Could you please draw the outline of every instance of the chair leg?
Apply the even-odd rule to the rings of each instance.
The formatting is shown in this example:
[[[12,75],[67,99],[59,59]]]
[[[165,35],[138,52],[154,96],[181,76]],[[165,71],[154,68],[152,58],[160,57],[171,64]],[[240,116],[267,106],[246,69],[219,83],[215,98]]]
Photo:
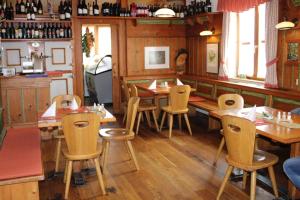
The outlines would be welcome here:
[[[178,114],[178,118],[179,130],[182,131],[182,119],[181,114]]]
[[[171,114],[169,114],[169,138],[171,138],[172,134],[173,118],[173,115]]]
[[[123,123],[124,125],[127,117],[127,109],[128,108],[124,107],[124,111],[125,109],[123,119]]]
[[[100,187],[101,190],[103,195],[106,195],[105,186],[104,187],[103,177],[100,169],[99,160],[100,159],[96,158],[94,160],[96,171],[97,174]]]
[[[256,171],[252,171],[254,172],[251,172],[251,180],[250,195],[250,200],[255,200],[256,186]]]
[[[150,111],[152,112],[152,114],[154,121],[157,132],[160,132],[157,121],[156,117],[155,112],[154,110]]]
[[[132,146],[131,141],[126,140],[128,141],[126,141],[129,151],[130,151],[131,158],[132,158],[136,168],[136,170],[139,170],[139,166],[135,155],[134,150]]]
[[[66,162],[64,174],[64,178],[63,182],[66,183],[67,178],[68,166],[68,160],[66,160]]]
[[[216,156],[213,164],[215,165],[219,158],[223,148],[225,144],[225,140],[224,136],[223,136],[218,148]]]
[[[57,173],[59,168],[59,164],[61,152],[61,138],[58,138],[56,152],[56,156],[55,169],[55,173]]]
[[[186,123],[186,124],[188,128],[189,134],[192,135],[192,133],[189,121],[187,114],[186,112],[184,115],[184,116]]]
[[[268,167],[268,169],[269,175],[271,180],[274,193],[274,194],[276,198],[279,198],[278,191],[277,187],[276,180],[274,172],[273,166],[272,166]]]
[[[234,167],[229,165],[226,171],[226,173],[220,188],[218,192],[217,198],[215,199],[219,200],[224,190],[226,184],[230,176],[233,169],[233,168]]]
[[[160,132],[161,132],[164,122],[166,114],[166,112],[163,112],[163,114],[160,126]]]
[[[142,112],[139,112],[138,117],[137,125],[136,130],[136,135],[138,135],[139,127],[142,115]]]
[[[65,194],[64,198],[67,199],[68,199],[68,196],[70,184],[72,169],[72,161],[68,161],[68,165],[67,170],[68,170],[67,172],[66,185],[65,190]]]
[[[151,127],[151,123],[150,116],[148,111],[145,111],[145,114],[147,122],[149,127]]]
[[[244,169],[243,171],[243,178],[242,185],[242,189],[245,189],[246,187],[247,180],[248,172],[247,173]]]
[[[107,158],[108,155],[110,142],[105,140],[103,140],[103,149],[102,164],[102,171],[104,172],[106,168]]]

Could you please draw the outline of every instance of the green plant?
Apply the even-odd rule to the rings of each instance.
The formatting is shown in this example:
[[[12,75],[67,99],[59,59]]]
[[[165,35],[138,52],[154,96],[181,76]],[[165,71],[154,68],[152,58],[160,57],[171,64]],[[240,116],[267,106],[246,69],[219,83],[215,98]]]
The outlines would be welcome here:
[[[82,37],[82,52],[85,53],[86,53],[86,57],[90,57],[91,48],[94,46],[94,42],[95,40],[93,34],[94,33],[90,33],[88,28],[87,26],[85,34]]]

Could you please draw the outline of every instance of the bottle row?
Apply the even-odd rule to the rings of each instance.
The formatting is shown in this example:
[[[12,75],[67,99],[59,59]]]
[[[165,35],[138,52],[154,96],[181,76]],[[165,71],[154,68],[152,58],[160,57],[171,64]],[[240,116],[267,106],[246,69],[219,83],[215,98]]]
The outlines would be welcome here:
[[[119,3],[112,3],[104,2],[100,11],[98,4],[96,0],[91,4],[86,4],[86,0],[79,0],[77,8],[77,12],[78,16],[100,16],[98,15],[107,16],[112,16],[131,17],[129,16],[136,17],[153,17],[156,11],[165,6],[155,5],[150,5],[138,4],[134,3],[130,4],[130,8],[122,8]],[[175,12],[177,18],[178,17],[184,18],[186,16],[192,16],[196,14],[208,12],[212,12],[212,5],[210,0],[193,0],[191,4],[187,6],[174,4],[167,7],[171,9]]]
[[[72,30],[69,24],[59,23],[29,23],[31,24],[25,23],[1,23],[0,26],[1,34],[0,34],[2,39],[47,39],[68,38],[72,38]]]
[[[34,20],[36,19],[36,15],[43,15],[43,5],[41,1],[42,0],[35,1],[37,0],[26,0],[26,2],[17,0],[15,6],[15,8],[13,7],[11,1],[9,7],[6,0],[4,3],[0,0],[0,18],[2,19],[13,20],[14,18],[14,13],[17,14],[22,14],[26,15],[27,20]],[[61,20],[71,20],[72,10],[71,0],[61,0],[58,8],[59,18]],[[47,6],[48,8],[48,12],[49,14],[53,14],[53,10],[51,1],[49,1]]]

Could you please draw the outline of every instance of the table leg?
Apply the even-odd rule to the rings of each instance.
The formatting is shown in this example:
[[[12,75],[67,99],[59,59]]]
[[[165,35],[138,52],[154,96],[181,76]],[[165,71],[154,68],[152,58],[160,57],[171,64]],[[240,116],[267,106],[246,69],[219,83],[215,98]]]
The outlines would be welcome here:
[[[158,119],[160,112],[160,97],[157,95],[155,95],[154,99],[154,103],[156,107],[157,108],[155,112],[156,112],[156,116]]]
[[[292,181],[288,181],[288,194],[291,199],[299,199],[300,197],[300,191],[296,189],[296,187],[290,182]],[[290,157],[293,157],[300,156],[300,143],[293,143],[292,142],[291,147]]]

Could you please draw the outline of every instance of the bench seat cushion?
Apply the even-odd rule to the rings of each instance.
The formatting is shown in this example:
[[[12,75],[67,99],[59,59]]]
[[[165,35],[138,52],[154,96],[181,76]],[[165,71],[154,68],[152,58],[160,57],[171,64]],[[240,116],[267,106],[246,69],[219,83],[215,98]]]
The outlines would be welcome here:
[[[0,181],[10,179],[21,178],[31,176],[38,176],[43,174],[41,156],[40,139],[39,128],[11,128],[7,130],[7,134],[2,147],[0,151]]]

